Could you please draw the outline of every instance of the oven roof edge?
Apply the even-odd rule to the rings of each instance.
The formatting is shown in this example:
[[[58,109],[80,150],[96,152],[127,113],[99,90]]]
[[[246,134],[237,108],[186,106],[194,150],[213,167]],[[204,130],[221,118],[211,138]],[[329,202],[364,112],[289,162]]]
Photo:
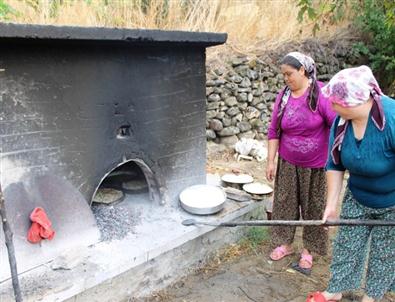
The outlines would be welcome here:
[[[46,40],[54,40],[66,42],[68,41],[103,42],[123,42],[133,44],[188,44],[208,47],[225,43],[227,39],[227,33],[221,33],[198,32],[178,31],[151,30],[141,29],[110,28],[100,27],[87,27],[65,26],[40,25],[5,23],[0,23],[0,40],[22,40],[26,42],[29,40],[35,41]]]

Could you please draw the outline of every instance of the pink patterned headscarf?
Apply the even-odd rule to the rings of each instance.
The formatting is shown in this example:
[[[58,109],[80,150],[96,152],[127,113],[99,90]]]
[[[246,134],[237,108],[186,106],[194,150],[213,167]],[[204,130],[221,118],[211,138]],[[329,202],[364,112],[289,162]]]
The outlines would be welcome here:
[[[385,124],[385,116],[382,108],[381,99],[382,92],[370,68],[364,65],[359,67],[344,69],[337,73],[321,91],[331,102],[336,103],[344,107],[354,107],[368,102],[371,96],[373,100],[371,112],[371,117],[374,123],[379,130],[383,131]],[[340,151],[349,121],[342,118],[341,117],[335,131],[335,136],[333,145],[331,151],[331,155],[334,162],[337,165],[340,161]]]
[[[375,94],[382,95],[382,92],[371,70],[368,66],[363,65],[359,67],[346,69],[342,70],[335,75],[326,86],[322,87],[322,92],[330,101],[338,104],[344,107],[354,107],[365,103],[369,100],[370,96]]]

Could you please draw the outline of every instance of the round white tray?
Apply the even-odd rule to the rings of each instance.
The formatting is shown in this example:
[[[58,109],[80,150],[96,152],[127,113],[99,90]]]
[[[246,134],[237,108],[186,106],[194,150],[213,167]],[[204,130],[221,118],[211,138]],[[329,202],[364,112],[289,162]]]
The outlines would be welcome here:
[[[179,197],[182,208],[188,212],[194,214],[202,215],[213,214],[219,211],[223,208],[226,197],[225,192],[219,187],[211,185],[195,185],[185,189],[181,192]]]

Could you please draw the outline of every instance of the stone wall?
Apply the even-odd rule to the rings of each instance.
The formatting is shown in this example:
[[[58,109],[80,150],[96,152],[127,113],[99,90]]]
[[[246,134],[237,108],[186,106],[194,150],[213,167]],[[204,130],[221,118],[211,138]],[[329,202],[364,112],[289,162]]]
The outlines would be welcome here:
[[[363,63],[362,59],[352,50],[352,41],[347,40],[339,41],[320,42],[316,40],[308,40],[299,44],[289,43],[273,51],[253,56],[235,55],[227,57],[222,57],[222,62],[208,62],[206,87],[207,105],[207,114],[206,129],[207,139],[223,144],[232,145],[243,137],[261,140],[266,138],[267,131],[276,94],[284,85],[283,77],[279,69],[278,62],[288,52],[297,50],[310,55],[316,60],[318,79],[325,82],[330,79],[333,74],[344,68]]]

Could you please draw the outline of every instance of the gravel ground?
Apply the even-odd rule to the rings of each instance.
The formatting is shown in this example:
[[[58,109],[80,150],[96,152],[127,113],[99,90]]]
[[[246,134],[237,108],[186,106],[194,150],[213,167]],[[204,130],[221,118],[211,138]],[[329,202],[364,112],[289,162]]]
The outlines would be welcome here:
[[[123,202],[113,205],[105,205],[93,203],[92,208],[95,218],[101,234],[101,240],[106,241],[110,241],[116,239],[121,239],[127,236],[129,233],[134,231],[134,226],[138,223],[139,219],[139,215],[133,210],[127,207],[127,205]]]

